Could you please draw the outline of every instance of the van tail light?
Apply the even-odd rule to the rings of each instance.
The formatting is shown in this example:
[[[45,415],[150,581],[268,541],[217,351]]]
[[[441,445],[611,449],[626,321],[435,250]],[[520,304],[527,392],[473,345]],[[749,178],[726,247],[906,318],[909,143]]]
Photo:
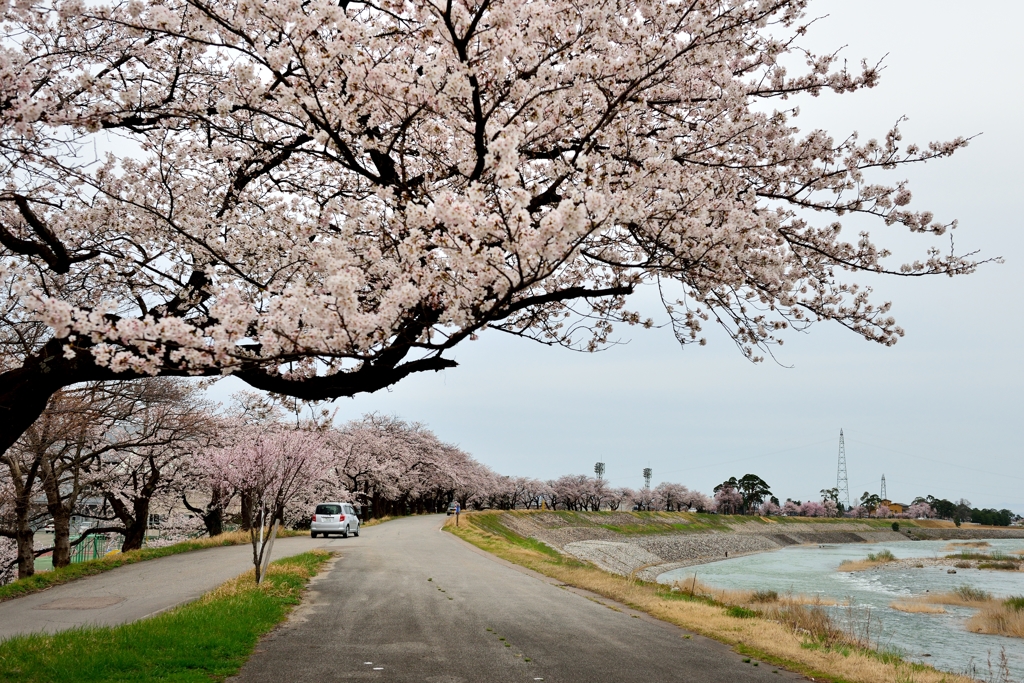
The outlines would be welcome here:
[[[341,522],[345,521],[345,515],[340,515],[339,520]]]
[[[314,514],[313,513],[311,521],[314,522],[316,522],[316,515]]]

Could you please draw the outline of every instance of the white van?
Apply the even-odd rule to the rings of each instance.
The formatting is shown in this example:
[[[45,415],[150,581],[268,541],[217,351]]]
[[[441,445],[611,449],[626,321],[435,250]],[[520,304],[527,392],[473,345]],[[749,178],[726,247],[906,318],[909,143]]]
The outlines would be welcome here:
[[[339,534],[346,539],[350,533],[355,536],[359,536],[360,522],[353,506],[349,503],[335,502],[317,503],[311,522],[311,537],[315,538],[319,535],[327,537],[331,534]]]

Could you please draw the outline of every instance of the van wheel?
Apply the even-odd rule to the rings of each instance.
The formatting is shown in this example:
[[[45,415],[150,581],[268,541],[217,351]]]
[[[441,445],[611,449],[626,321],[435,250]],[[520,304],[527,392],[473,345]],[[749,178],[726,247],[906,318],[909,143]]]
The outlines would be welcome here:
[[[349,527],[346,526],[342,532],[342,538],[348,538],[349,534]]]
[[[357,527],[353,534],[355,537],[359,537],[359,527]]]
[[[315,539],[316,537],[317,539],[318,534],[317,532],[311,532],[311,538]]]

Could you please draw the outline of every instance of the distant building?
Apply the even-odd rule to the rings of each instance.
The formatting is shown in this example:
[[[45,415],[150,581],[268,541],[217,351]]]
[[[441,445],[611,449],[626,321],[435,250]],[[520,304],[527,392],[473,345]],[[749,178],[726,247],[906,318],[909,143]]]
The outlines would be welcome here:
[[[892,513],[896,515],[903,514],[905,510],[909,507],[908,505],[891,501],[887,499],[882,499],[880,505],[886,506]]]

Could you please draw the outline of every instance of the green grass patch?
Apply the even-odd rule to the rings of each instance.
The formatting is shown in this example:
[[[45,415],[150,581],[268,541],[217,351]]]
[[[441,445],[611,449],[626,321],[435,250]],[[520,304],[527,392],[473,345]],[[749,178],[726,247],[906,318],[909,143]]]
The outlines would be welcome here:
[[[62,568],[37,573],[30,577],[18,580],[0,587],[0,602],[37,592],[87,576],[98,574],[122,566],[139,562],[212,547],[242,545],[250,543],[247,532],[229,532],[216,537],[207,537],[156,548],[143,548],[139,550],[122,553],[114,553],[98,559],[72,564]],[[302,535],[308,535],[308,532],[284,530],[280,530],[278,536],[282,537]]]
[[[55,634],[19,636],[0,643],[0,681],[31,683],[163,681],[209,683],[235,675],[250,655],[259,638],[280,622],[300,600],[302,588],[330,556],[325,551],[316,550],[273,562],[262,586],[256,586],[251,571],[213,591],[197,601],[152,618],[121,626],[80,628]]]
[[[758,612],[739,606],[728,606],[725,611],[730,616],[738,618],[754,618],[759,616]]]
[[[896,558],[892,552],[888,549],[884,549],[876,553],[869,553],[867,557],[870,562],[891,562],[896,560]]]
[[[1007,608],[1011,609],[1018,612],[1024,611],[1024,596],[1012,596],[1007,599],[1004,602]]]
[[[978,569],[1000,570],[1009,571],[1016,571],[1019,567],[1018,563],[1003,561],[997,562],[982,562],[978,564]]]
[[[542,553],[551,557],[559,559],[563,557],[557,550],[546,544],[533,538],[523,537],[502,524],[502,512],[475,512],[473,516],[473,524],[521,548]]]
[[[953,593],[965,601],[970,602],[985,602],[992,599],[992,594],[986,591],[965,584],[954,589]]]

